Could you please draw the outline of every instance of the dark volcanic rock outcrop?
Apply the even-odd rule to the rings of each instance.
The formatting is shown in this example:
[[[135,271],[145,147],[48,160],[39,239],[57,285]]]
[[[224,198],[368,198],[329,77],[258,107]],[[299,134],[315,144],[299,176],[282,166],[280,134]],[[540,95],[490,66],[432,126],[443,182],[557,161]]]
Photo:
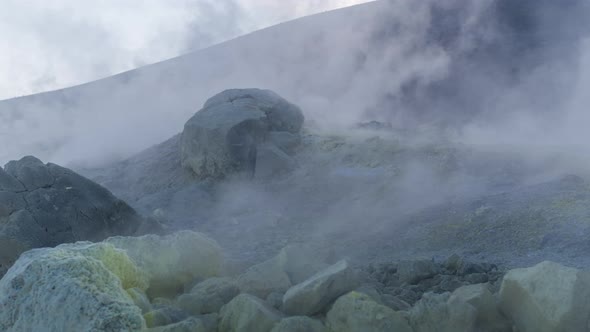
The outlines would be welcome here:
[[[106,189],[66,168],[53,164],[44,164],[36,157],[28,156],[18,161],[10,161],[4,169],[0,168],[0,277],[21,252],[32,248],[54,246],[63,243],[84,240],[98,241],[113,235],[129,235],[135,233],[143,220],[129,205],[115,197]]]
[[[257,165],[264,165],[265,176],[274,174],[278,169],[289,168],[288,155],[280,151],[276,153],[260,153],[258,147],[262,144],[276,144],[278,149],[287,147],[292,148],[293,142],[297,142],[297,137],[304,120],[301,110],[272,91],[256,89],[232,89],[220,93],[209,99],[201,110],[194,115],[185,125],[181,140],[181,162],[184,167],[193,171],[198,178],[221,178],[234,171],[244,171],[254,174],[257,170]]]

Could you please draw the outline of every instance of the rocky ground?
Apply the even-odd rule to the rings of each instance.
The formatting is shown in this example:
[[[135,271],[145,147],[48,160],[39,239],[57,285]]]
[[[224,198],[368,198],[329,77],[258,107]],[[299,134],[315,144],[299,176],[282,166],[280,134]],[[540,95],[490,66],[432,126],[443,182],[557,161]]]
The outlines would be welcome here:
[[[0,281],[0,327],[4,331],[235,331],[409,331],[588,331],[590,274],[547,261],[530,268],[501,271],[496,265],[472,263],[454,255],[443,262],[428,260],[408,260],[356,269],[346,260],[338,260],[309,248],[293,245],[287,246],[270,259],[237,273],[233,261],[225,261],[222,248],[214,241],[199,233],[184,231],[165,236],[115,237],[97,243],[81,242],[25,252]]]
[[[316,246],[330,247],[340,255],[364,264],[414,257],[434,257],[442,259],[456,253],[476,261],[489,262],[509,267],[529,266],[550,258],[577,267],[589,267],[587,238],[590,231],[589,189],[582,171],[577,177],[562,165],[564,159],[553,156],[533,156],[494,147],[471,146],[449,142],[414,142],[411,135],[389,130],[352,129],[346,134],[320,135],[311,127],[301,133],[302,139],[293,156],[298,168],[271,180],[230,177],[222,181],[196,181],[180,166],[179,135],[126,161],[107,168],[79,171],[105,186],[145,215],[155,214],[174,229],[192,228],[209,234],[239,259],[254,263],[268,257],[288,243],[312,242]]]
[[[187,124],[182,133],[123,162],[98,169],[77,169],[87,179],[68,169],[27,157],[0,170],[0,235],[6,238],[0,249],[5,275],[0,281],[0,330],[21,331],[415,331],[588,331],[590,276],[581,269],[588,266],[589,203],[590,190],[583,177],[572,175],[560,158],[492,147],[473,146],[445,140],[424,139],[429,133],[396,129],[391,125],[375,122],[362,124],[345,132],[326,134],[311,125],[305,127],[300,109],[268,90],[229,90],[212,98]],[[41,236],[29,236],[47,224]],[[31,224],[21,215],[32,215]]]

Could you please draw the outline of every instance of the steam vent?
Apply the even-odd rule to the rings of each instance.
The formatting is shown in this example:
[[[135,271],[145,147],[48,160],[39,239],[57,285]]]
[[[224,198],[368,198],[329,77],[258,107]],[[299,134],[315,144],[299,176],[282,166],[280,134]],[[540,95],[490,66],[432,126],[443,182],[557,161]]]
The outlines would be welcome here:
[[[590,48],[590,0],[415,0],[135,1],[134,6],[117,1],[40,1],[9,1],[0,8],[0,92],[58,89],[0,101],[0,332],[590,332],[590,150],[588,143]],[[56,86],[65,78],[105,70],[127,71],[73,87]],[[245,27],[270,26],[212,46],[203,43],[228,38]],[[167,60],[155,57],[190,48],[196,50]],[[130,70],[119,66],[148,60],[154,64]],[[273,26],[268,25],[287,15],[303,17]]]

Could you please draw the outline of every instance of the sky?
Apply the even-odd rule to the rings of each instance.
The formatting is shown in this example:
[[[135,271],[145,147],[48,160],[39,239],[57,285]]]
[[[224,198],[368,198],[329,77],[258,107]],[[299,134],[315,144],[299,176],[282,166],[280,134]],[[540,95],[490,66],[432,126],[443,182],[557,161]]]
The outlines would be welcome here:
[[[368,0],[139,0],[99,0],[95,1],[65,0],[2,0],[0,14],[0,100],[76,85],[163,60],[194,50],[200,49],[237,36],[292,19],[337,8],[368,2]]]

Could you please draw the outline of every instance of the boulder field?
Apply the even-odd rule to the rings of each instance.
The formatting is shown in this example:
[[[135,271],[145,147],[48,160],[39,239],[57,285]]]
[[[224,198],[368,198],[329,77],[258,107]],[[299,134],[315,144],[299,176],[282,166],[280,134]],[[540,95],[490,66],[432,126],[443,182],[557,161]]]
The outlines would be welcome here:
[[[63,167],[43,163],[32,156],[6,164],[0,174],[0,277],[0,332],[36,331],[268,332],[379,332],[384,331],[421,332],[515,332],[590,331],[590,272],[547,261],[527,268],[510,269],[453,254],[442,260],[442,250],[434,257],[415,254],[399,258],[403,252],[387,247],[378,248],[390,259],[361,259],[334,251],[333,242],[307,235],[296,241],[286,241],[268,255],[254,255],[245,260],[226,247],[227,239],[213,235],[231,231],[236,242],[277,241],[274,237],[259,232],[265,228],[228,218],[232,224],[229,228],[215,222],[226,217],[222,214],[208,224],[217,230],[203,233],[171,227],[163,209],[154,210],[154,219],[140,217],[132,208],[99,185]],[[158,199],[178,195],[174,187],[181,182],[197,183],[211,188],[223,185],[226,179],[269,185],[289,178],[296,182],[302,145],[301,130],[304,118],[299,109],[271,91],[254,89],[225,90],[213,97],[188,121],[182,134],[163,145],[169,153],[162,164],[155,149],[148,155],[158,160],[143,165],[157,173],[139,172],[118,184],[125,187],[131,181],[136,194],[159,193]],[[362,149],[363,154],[341,142],[328,140],[314,146],[322,153],[342,148],[349,163],[366,164],[371,155],[395,154],[381,149]],[[414,236],[429,244],[440,245],[420,232],[405,232],[398,242],[414,240]],[[188,205],[201,204],[197,191],[185,190],[183,197]],[[492,208],[479,208],[472,222],[493,214]],[[354,251],[361,249],[339,236],[332,239]],[[327,166],[342,163],[331,154],[321,162]],[[283,218],[275,226],[289,231]],[[380,139],[368,139],[369,143],[381,146]],[[391,245],[391,233],[381,231]],[[294,220],[289,226],[301,226],[301,220]],[[446,233],[439,231],[434,233],[440,240]],[[421,241],[413,241],[412,248],[419,248]],[[445,253],[454,251],[444,242]],[[371,163],[367,167],[385,166]],[[337,190],[339,195],[350,190]]]
[[[397,262],[376,267],[351,266],[345,259],[334,263],[324,260],[322,253],[310,256],[305,247],[289,246],[269,260],[238,273],[231,273],[222,251],[215,241],[202,234],[190,231],[184,231],[164,236],[116,237],[97,243],[79,242],[48,248],[33,249],[23,253],[0,281],[0,331],[157,331],[286,332],[399,331],[406,332],[449,331],[495,331],[587,331],[590,317],[590,273],[550,262],[544,262],[532,267],[499,272],[495,269],[479,274],[500,276],[495,283],[466,278],[462,274],[472,274],[464,268],[486,270],[487,264],[468,263],[455,256],[443,262],[421,260]],[[435,285],[444,276],[460,281],[452,291],[446,291]],[[423,292],[409,303],[402,293],[421,286]],[[247,280],[252,277],[253,271],[265,281],[253,287]],[[291,279],[286,275],[297,271],[304,278]],[[315,268],[301,264],[302,258],[313,264]],[[432,273],[424,274],[426,264]]]

